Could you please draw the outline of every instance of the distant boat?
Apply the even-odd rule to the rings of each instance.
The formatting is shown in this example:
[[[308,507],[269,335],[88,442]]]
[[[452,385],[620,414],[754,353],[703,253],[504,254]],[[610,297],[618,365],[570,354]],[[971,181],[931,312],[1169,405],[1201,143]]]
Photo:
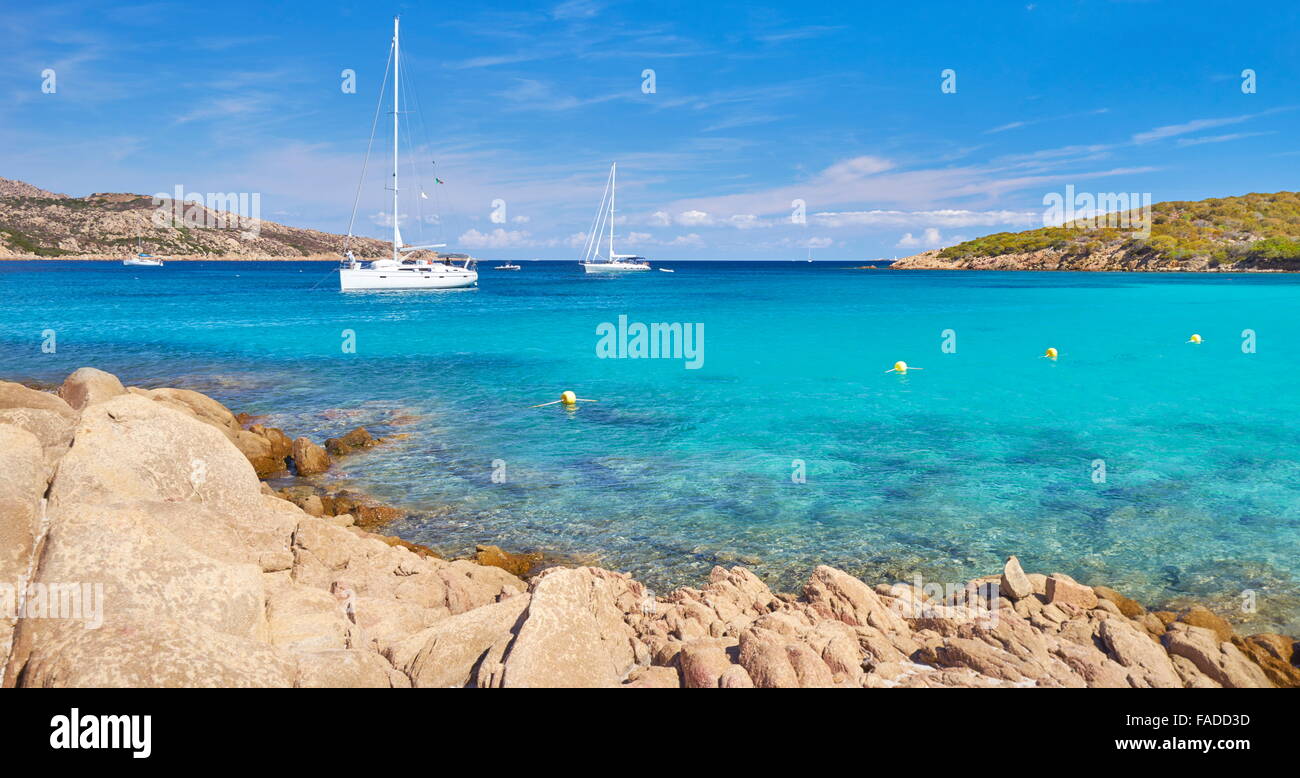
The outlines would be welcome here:
[[[643,256],[616,254],[614,249],[616,178],[616,163],[612,163],[606,189],[596,217],[592,232],[588,239],[581,264],[585,273],[613,273],[635,271],[647,271],[651,269],[649,262]],[[608,229],[608,254],[602,258],[600,252],[603,234]]]
[[[345,243],[343,260],[340,267],[340,287],[342,291],[393,289],[444,289],[470,287],[477,283],[478,274],[474,268],[475,261],[467,256],[435,255],[435,259],[403,259],[402,253],[442,247],[446,244],[403,245],[399,227],[398,172],[399,143],[398,138],[400,109],[399,68],[400,51],[399,38],[399,18],[395,17],[391,49],[393,65],[393,164],[391,181],[393,238],[392,243],[392,257],[366,262],[357,259]],[[461,264],[453,264],[453,258],[463,259]],[[352,228],[350,224],[347,239],[352,238]],[[356,203],[354,203],[352,222],[356,216]]]
[[[160,267],[164,265],[163,260],[143,251],[142,244],[142,240],[138,239],[137,244],[138,253],[134,256],[128,257],[123,260],[123,266],[154,267]]]
[[[661,272],[671,273],[675,272],[674,270],[666,268],[659,268],[657,269]]]
[[[502,270],[517,271],[521,269],[520,265],[509,263],[495,266],[491,269],[496,270]]]

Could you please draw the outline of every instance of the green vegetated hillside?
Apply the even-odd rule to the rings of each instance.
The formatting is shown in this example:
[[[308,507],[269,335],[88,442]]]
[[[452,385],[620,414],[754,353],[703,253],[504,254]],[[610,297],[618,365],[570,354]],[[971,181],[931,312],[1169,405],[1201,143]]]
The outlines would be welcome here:
[[[1169,201],[1155,204],[1149,237],[1135,237],[1133,228],[1081,226],[1077,223],[1013,233],[1005,231],[968,241],[937,251],[937,259],[966,265],[977,259],[1046,252],[1057,256],[1062,265],[1081,263],[1098,254],[1121,257],[1129,264],[1215,269],[1223,268],[1300,270],[1300,193],[1283,191],[1192,201]]]

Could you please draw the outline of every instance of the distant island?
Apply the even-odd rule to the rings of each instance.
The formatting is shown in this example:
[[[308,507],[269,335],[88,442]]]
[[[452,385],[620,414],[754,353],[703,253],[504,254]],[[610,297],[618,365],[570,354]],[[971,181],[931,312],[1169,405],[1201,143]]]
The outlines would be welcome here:
[[[1002,232],[897,260],[892,269],[926,269],[1076,271],[1227,271],[1292,272],[1300,270],[1300,192],[1279,192],[1192,201],[1167,201],[1152,206],[1148,235],[1135,234],[1134,229],[1083,224],[1079,221],[1015,233]]]
[[[117,260],[136,253],[138,241],[145,251],[173,260],[269,260],[340,259],[345,236],[258,220],[254,230],[233,213],[193,203],[176,201],[177,213],[188,214],[196,224],[187,224],[184,218],[158,226],[159,207],[152,196],[126,193],[95,193],[81,199],[44,190],[25,182],[0,178],[0,259],[94,259]],[[391,255],[390,242],[353,236],[350,245],[359,259]]]

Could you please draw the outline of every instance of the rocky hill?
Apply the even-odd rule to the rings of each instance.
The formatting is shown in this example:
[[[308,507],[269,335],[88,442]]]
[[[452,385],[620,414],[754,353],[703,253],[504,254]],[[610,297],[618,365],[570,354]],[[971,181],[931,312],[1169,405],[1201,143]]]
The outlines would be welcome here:
[[[146,251],[172,259],[277,259],[338,258],[344,236],[293,227],[263,220],[255,223],[237,218],[233,213],[187,202],[170,212],[180,214],[179,219],[159,219],[153,197],[126,193],[97,193],[81,198],[45,191],[28,183],[0,178],[0,258],[86,258],[119,259],[135,252],[139,240]],[[391,243],[367,238],[353,238],[352,245],[358,257],[379,257],[391,252]],[[173,202],[165,200],[162,208],[170,208]]]
[[[892,267],[896,269],[1054,270],[1090,271],[1300,271],[1300,192],[1280,192],[1193,201],[1169,201],[1155,204],[1151,209],[1149,235],[1139,235],[1132,225],[1143,223],[1137,210],[1125,212],[1123,219],[1109,220],[1127,226],[1123,227],[1090,224],[1080,221],[1016,233],[996,233],[939,250],[933,250],[899,260]]]

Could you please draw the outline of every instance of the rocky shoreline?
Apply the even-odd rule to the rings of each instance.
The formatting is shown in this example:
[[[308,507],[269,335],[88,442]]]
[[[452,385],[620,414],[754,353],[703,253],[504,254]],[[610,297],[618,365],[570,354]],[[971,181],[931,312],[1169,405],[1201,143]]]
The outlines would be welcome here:
[[[1294,268],[1257,268],[1238,263],[1216,264],[1207,257],[1195,257],[1179,260],[1167,259],[1140,252],[1134,252],[1118,246],[1099,249],[1085,255],[1054,249],[996,255],[950,258],[942,257],[940,248],[895,260],[888,268],[898,270],[955,270],[1107,272],[1235,272],[1274,273],[1295,272]]]
[[[183,389],[128,389],[113,375],[83,367],[52,393],[0,380],[0,585],[0,663],[4,687],[164,686],[429,687],[1292,687],[1300,685],[1296,639],[1274,634],[1243,636],[1206,608],[1153,612],[1105,586],[1086,586],[1063,574],[1025,574],[1013,556],[999,573],[946,587],[884,582],[872,586],[832,567],[817,567],[800,593],[776,593],[744,567],[714,568],[706,584],[656,597],[628,575],[593,567],[550,565],[540,558],[480,546],[474,559],[446,560],[429,549],[378,533],[395,510],[349,493],[328,493],[306,484],[275,491],[261,479],[290,470],[308,475],[359,448],[382,445],[361,428],[320,445],[237,416],[207,395]]]

